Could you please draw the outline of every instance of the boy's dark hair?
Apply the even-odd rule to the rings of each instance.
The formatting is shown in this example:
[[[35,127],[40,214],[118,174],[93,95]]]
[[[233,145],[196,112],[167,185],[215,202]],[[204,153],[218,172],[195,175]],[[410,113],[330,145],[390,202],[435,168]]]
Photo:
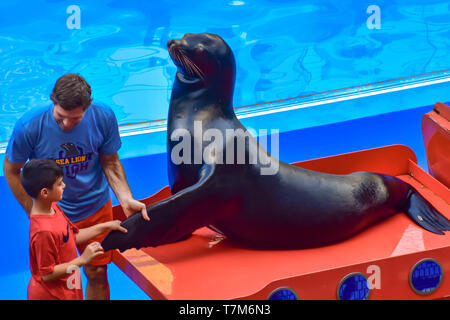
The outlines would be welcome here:
[[[60,106],[65,110],[69,111],[81,106],[85,109],[89,107],[92,102],[91,93],[91,88],[84,78],[78,74],[65,74],[57,80],[54,87],[50,97],[53,103]]]
[[[58,178],[63,176],[63,172],[61,168],[54,160],[44,159],[33,159],[26,163],[22,170],[20,174],[20,180],[23,187],[29,196],[33,198],[37,198],[41,190],[44,188],[52,189],[53,184],[57,181]]]

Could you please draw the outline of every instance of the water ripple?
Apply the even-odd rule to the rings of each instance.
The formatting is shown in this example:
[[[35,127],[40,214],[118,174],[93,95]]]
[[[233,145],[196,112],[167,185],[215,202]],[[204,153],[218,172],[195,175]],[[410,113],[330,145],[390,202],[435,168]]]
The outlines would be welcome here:
[[[211,2],[201,1],[192,2],[171,0],[155,1],[127,0],[79,1],[82,12],[82,29],[68,30],[65,24],[67,17],[63,1],[36,0],[24,6],[17,0],[0,3],[0,141],[7,139],[17,118],[30,109],[49,102],[49,95],[56,78],[67,72],[80,72],[91,84],[95,98],[112,106],[120,124],[166,118],[171,89],[176,70],[167,53],[166,44],[169,39],[182,37],[185,33],[208,32],[220,34],[234,50],[237,63],[237,76],[234,103],[235,107],[408,76],[449,68],[450,8],[448,1],[440,0],[381,1],[382,27],[378,30],[369,30],[366,25],[368,5],[366,1],[357,2],[348,0],[277,0],[239,1],[223,0]]]

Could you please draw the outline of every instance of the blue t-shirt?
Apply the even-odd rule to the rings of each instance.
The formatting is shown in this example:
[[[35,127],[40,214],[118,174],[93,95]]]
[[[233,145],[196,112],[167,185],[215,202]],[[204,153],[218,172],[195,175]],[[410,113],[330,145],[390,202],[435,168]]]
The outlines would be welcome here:
[[[58,203],[68,218],[73,222],[83,220],[98,211],[110,199],[108,184],[100,163],[99,154],[112,155],[120,149],[121,145],[117,121],[111,108],[105,105],[94,102],[85,112],[82,121],[69,131],[61,130],[53,115],[53,105],[28,112],[17,121],[7,147],[6,154],[9,161],[13,163],[22,163],[34,158],[40,158],[53,159],[62,167],[64,176],[63,180],[66,185],[62,200]]]

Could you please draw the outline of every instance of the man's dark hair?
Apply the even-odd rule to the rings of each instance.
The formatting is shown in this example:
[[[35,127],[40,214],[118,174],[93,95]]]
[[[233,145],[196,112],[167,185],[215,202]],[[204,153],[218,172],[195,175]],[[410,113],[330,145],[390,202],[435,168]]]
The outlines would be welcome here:
[[[23,187],[29,196],[33,198],[37,198],[41,190],[44,188],[52,189],[53,185],[57,180],[58,178],[63,176],[63,172],[61,168],[54,160],[44,159],[33,159],[26,163],[22,170],[20,174],[20,180]]]
[[[53,103],[60,106],[64,109],[69,111],[81,106],[85,109],[89,107],[92,101],[91,94],[91,88],[84,78],[77,74],[65,74],[57,80],[54,87],[50,97]]]

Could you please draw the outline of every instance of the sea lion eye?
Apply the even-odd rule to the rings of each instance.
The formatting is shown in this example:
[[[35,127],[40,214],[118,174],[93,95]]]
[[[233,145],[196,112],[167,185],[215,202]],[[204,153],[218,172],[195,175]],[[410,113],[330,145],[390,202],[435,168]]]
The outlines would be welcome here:
[[[200,43],[201,44],[199,44],[195,47],[195,51],[198,53],[203,52],[205,48],[205,47],[204,45]]]

